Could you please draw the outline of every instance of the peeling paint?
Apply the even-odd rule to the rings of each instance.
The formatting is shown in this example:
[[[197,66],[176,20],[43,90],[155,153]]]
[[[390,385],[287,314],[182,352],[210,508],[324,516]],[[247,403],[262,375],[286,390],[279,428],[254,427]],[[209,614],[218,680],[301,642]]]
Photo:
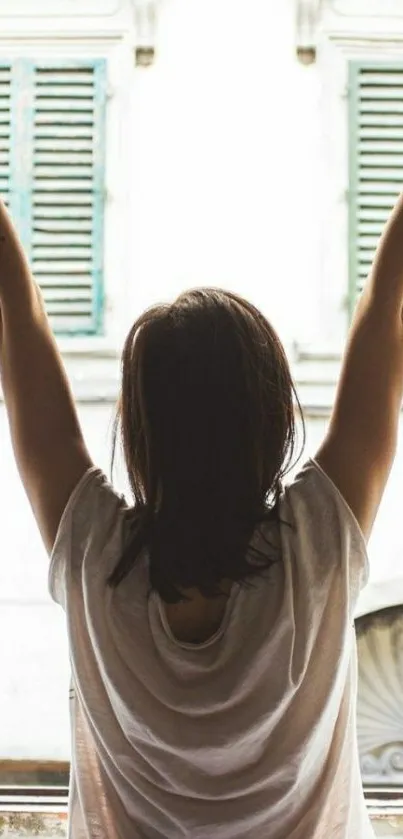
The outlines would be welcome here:
[[[0,839],[32,839],[35,837],[41,837],[41,839],[54,839],[54,837],[65,837],[67,833],[67,818],[66,814],[32,813],[25,813],[12,812],[0,814]]]
[[[67,836],[67,815],[62,813],[14,813],[0,813],[0,839],[38,839],[54,839],[58,837],[62,839]],[[388,817],[374,818],[372,822],[377,836],[381,837],[392,836],[396,839],[403,839],[403,816],[394,816]]]

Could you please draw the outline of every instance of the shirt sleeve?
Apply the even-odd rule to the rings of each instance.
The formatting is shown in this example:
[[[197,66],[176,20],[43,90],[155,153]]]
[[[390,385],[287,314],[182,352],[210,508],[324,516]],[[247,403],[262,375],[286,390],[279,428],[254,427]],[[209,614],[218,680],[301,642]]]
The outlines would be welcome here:
[[[337,576],[339,580],[339,591],[344,590],[350,614],[354,613],[359,594],[368,581],[369,567],[366,542],[358,522],[343,496],[330,478],[315,460],[309,460],[293,481],[285,490],[281,505],[280,517],[284,522],[283,532],[292,531],[284,540],[291,544],[295,563],[298,567],[296,577],[300,590],[315,592],[316,598],[330,590]]]
[[[49,590],[53,599],[65,609],[66,603],[66,585],[80,573],[83,563],[86,559],[97,563],[97,570],[107,572],[112,570],[112,561],[117,561],[122,544],[122,533],[124,514],[128,509],[124,497],[117,494],[102,471],[94,466],[84,474],[70,496],[60,522],[50,561],[49,578]]]

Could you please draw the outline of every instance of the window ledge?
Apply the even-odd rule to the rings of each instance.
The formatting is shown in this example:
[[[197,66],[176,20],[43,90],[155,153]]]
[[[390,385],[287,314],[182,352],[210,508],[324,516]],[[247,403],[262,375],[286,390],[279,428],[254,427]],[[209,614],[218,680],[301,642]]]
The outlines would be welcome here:
[[[58,344],[75,399],[78,403],[91,404],[115,404],[120,390],[120,351],[109,341],[104,338],[83,338],[59,339]],[[328,416],[334,402],[337,381],[339,375],[341,354],[329,349],[294,347],[291,369],[301,404],[306,417]],[[0,388],[0,401],[2,396]]]
[[[340,345],[321,343],[307,344],[295,342],[293,346],[293,355],[296,362],[327,362],[340,363],[342,357],[343,349]]]
[[[90,404],[105,403],[114,404],[118,396],[120,385],[120,362],[121,350],[110,338],[91,336],[58,338],[58,344],[72,389],[77,402]]]
[[[60,351],[65,358],[72,356],[84,355],[93,358],[115,358],[119,357],[121,350],[109,339],[104,337],[90,336],[78,337],[64,337],[56,339]]]
[[[58,344],[66,371],[75,399],[78,403],[91,404],[115,404],[120,390],[120,353],[110,344],[91,338],[86,339],[71,339],[59,340]],[[0,402],[3,401],[3,394],[0,387]]]
[[[64,363],[74,396],[77,402],[94,404],[99,403],[107,403],[114,404],[117,400],[120,387],[120,358],[118,353],[106,348],[90,351],[83,349],[70,347],[62,353]]]
[[[313,345],[294,344],[293,353],[292,373],[305,417],[314,417],[319,416],[328,417],[334,402],[336,389],[340,371],[342,352],[339,347],[328,344],[311,344]]]

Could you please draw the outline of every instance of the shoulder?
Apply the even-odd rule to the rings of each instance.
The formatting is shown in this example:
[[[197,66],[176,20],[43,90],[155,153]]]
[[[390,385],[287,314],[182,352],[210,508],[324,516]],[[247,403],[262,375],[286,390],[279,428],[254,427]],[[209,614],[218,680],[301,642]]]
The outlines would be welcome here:
[[[338,570],[345,575],[354,596],[358,596],[360,590],[367,582],[369,569],[366,542],[360,527],[351,509],[336,486],[315,459],[309,459],[295,477],[285,488],[280,499],[279,512],[283,549],[292,551],[299,565],[304,568],[311,578],[317,575],[322,579]]]
[[[365,539],[357,520],[343,496],[331,479],[315,459],[309,459],[293,479],[285,487],[280,500],[280,507],[282,511],[290,511],[299,519],[304,513],[304,521],[313,525],[320,525],[323,517],[327,520],[336,520],[353,534],[355,539],[366,549]]]
[[[87,565],[94,561],[98,567],[104,566],[105,573],[112,569],[112,564],[116,559],[122,543],[124,526],[131,509],[122,494],[117,493],[108,479],[101,469],[92,466],[83,476],[71,494],[61,519],[52,553],[49,574],[49,584],[52,597],[59,603],[64,603],[64,589],[67,570],[71,576],[81,568],[85,561]]]

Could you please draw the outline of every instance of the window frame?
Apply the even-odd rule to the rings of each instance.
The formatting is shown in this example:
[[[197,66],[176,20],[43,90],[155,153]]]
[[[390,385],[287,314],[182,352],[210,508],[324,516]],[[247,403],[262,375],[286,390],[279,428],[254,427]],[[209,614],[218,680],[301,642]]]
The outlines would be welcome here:
[[[93,138],[99,138],[93,149],[92,178],[89,190],[93,198],[91,245],[91,322],[83,327],[55,330],[55,336],[68,339],[74,337],[102,337],[104,324],[104,251],[105,159],[106,109],[105,87],[106,83],[106,59],[70,58],[58,58],[38,59],[34,56],[4,59],[0,52],[0,66],[10,71],[10,111],[9,194],[10,212],[17,226],[28,260],[33,261],[35,164],[36,151],[34,130],[35,118],[36,72],[47,68],[66,71],[86,68],[93,71],[93,92],[94,114]],[[21,148],[26,159],[24,167],[18,164]],[[57,111],[57,100],[54,105]]]
[[[74,33],[69,26],[65,35],[60,35],[61,22],[57,20],[57,33],[50,28],[26,31],[23,20],[21,30],[8,30],[4,18],[0,35],[0,57],[7,62],[18,57],[34,58],[38,61],[56,60],[105,59],[107,68],[106,147],[105,165],[104,250],[104,324],[103,335],[56,337],[76,400],[88,404],[115,403],[119,390],[120,375],[119,362],[123,338],[128,329],[130,279],[133,269],[133,234],[130,223],[130,199],[127,183],[128,152],[135,153],[136,136],[127,131],[127,110],[130,105],[131,87],[135,70],[131,44],[120,24],[111,29],[96,30],[92,25],[90,33],[81,27],[78,19]]]
[[[349,315],[351,320],[359,292],[357,288],[359,280],[358,275],[358,268],[359,264],[357,242],[359,235],[359,220],[357,211],[360,163],[358,150],[359,138],[359,83],[361,71],[371,71],[375,73],[385,71],[402,74],[402,86],[403,84],[403,61],[376,59],[370,60],[366,57],[363,61],[355,59],[348,62],[349,98],[348,108],[349,172],[348,231],[349,235],[348,248],[349,252],[348,305]],[[401,191],[397,187],[396,198],[391,200],[390,213]]]
[[[321,25],[316,64],[308,70],[302,68],[301,72],[311,72],[316,76],[322,152],[321,193],[321,211],[317,221],[320,231],[320,275],[316,280],[316,305],[321,332],[309,343],[299,341],[297,335],[294,347],[293,373],[301,401],[308,413],[318,413],[329,416],[334,401],[344,348],[352,312],[350,301],[349,176],[349,63],[379,63],[401,65],[403,44],[403,16],[398,19],[382,15],[381,10],[370,18],[354,15],[354,2],[350,14],[342,16],[327,8]]]

